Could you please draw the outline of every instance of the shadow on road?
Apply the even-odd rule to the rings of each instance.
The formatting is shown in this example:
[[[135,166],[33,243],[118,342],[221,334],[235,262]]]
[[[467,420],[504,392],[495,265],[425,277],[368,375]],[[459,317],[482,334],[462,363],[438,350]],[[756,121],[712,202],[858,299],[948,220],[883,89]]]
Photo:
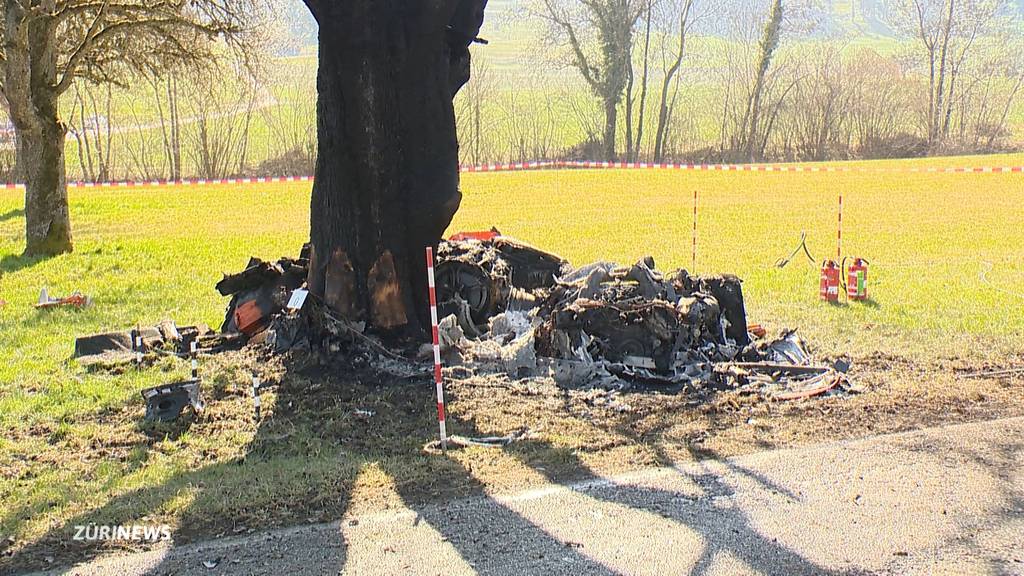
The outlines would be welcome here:
[[[217,573],[274,574],[300,569],[310,573],[335,573],[353,562],[344,519],[350,513],[360,473],[371,466],[381,471],[393,485],[402,504],[443,538],[445,546],[481,574],[551,574],[554,565],[564,574],[616,574],[615,569],[588,555],[585,546],[563,540],[501,500],[490,496],[485,481],[455,456],[427,456],[422,450],[435,426],[433,388],[425,378],[381,383],[380,377],[304,375],[292,371],[276,387],[276,399],[240,455],[196,470],[171,475],[154,485],[124,493],[55,527],[13,557],[0,560],[0,572],[7,573],[26,566],[40,567],[44,557],[87,562],[111,551],[111,547],[71,540],[77,526],[145,523],[145,517],[162,513],[181,519],[173,535],[178,544],[219,535],[246,535],[251,529],[341,520],[342,525],[296,546],[270,541],[252,557],[236,564],[212,551],[210,559],[219,563]],[[711,574],[720,558],[731,557],[764,574],[856,574],[830,570],[760,532],[740,506],[717,505],[732,498],[734,487],[715,470],[725,469],[795,502],[801,498],[762,475],[705,450],[690,449],[697,461],[711,456],[716,463],[699,469],[675,467],[684,482],[695,487],[697,496],[682,503],[679,492],[646,486],[610,482],[588,466],[575,451],[544,440],[526,440],[505,450],[510,460],[554,484],[573,488],[591,482],[583,491],[589,498],[664,518],[699,537],[703,545],[689,573],[698,576]],[[207,425],[220,426],[246,417],[252,403],[247,391],[236,386],[210,385]],[[997,446],[991,453],[960,456],[1005,476],[1024,449],[1020,442]],[[155,430],[149,443],[138,447],[122,478],[142,471],[146,464],[162,457],[156,446],[166,437],[188,430]],[[171,556],[151,569],[148,574],[208,573],[200,558]],[[460,435],[483,436],[474,421],[452,422]],[[608,428],[625,442],[646,443],[626,426]],[[1024,506],[1024,495],[1008,495],[1007,522]],[[953,446],[921,446],[921,450],[953,454]],[[669,466],[673,460],[654,443],[658,461]],[[219,509],[243,511],[243,518],[222,518]],[[5,525],[30,509],[6,511]],[[383,554],[389,543],[386,538],[368,545]],[[352,416],[363,408],[376,414],[371,421]],[[140,406],[126,408],[141,417]],[[557,471],[547,464],[561,461]]]
[[[1019,546],[1009,554],[993,554],[991,538],[987,546],[981,542],[988,535],[1005,527],[1018,535],[1024,524],[1024,479],[1021,475],[1021,463],[1024,459],[1024,440],[1010,435],[991,442],[982,450],[968,448],[953,438],[924,440],[913,442],[905,448],[946,462],[949,468],[977,467],[1009,488],[1001,494],[1001,499],[989,500],[987,505],[997,507],[997,512],[980,525],[975,521],[954,518],[958,525],[955,536],[947,540],[941,548],[961,547],[970,550],[970,557],[983,559],[988,568],[983,573],[1007,575],[1020,573],[1024,555]]]
[[[524,464],[530,466],[532,461],[545,451],[558,451],[561,458],[570,459],[569,467],[581,472],[573,483],[594,486],[586,491],[586,495],[602,501],[660,516],[690,530],[701,537],[705,547],[689,573],[694,576],[709,575],[717,558],[724,555],[730,555],[759,573],[795,575],[834,575],[855,573],[829,570],[812,562],[789,548],[757,532],[744,512],[735,506],[721,507],[713,505],[716,499],[727,499],[733,495],[733,488],[717,474],[706,469],[701,474],[693,474],[675,468],[678,473],[698,487],[701,494],[695,503],[680,504],[680,493],[650,487],[610,482],[591,470],[572,452],[546,443],[535,443],[531,446],[517,447],[514,452]],[[761,483],[767,488],[794,500],[793,495],[733,464],[730,468]],[[546,469],[534,466],[540,473],[546,473]],[[558,479],[549,475],[550,482],[557,483]]]
[[[360,470],[374,465],[391,478],[404,505],[439,533],[466,562],[483,574],[521,574],[525,565],[545,566],[554,558],[571,573],[609,575],[613,572],[556,539],[509,508],[486,495],[486,487],[454,459],[422,453],[435,417],[431,386],[425,380],[390,384],[374,391],[348,378],[302,378],[290,373],[278,387],[272,413],[261,422],[241,456],[189,472],[175,474],[152,486],[124,493],[55,527],[10,558],[0,558],[0,573],[45,567],[49,557],[57,564],[89,562],[118,550],[118,546],[73,540],[77,526],[151,524],[146,518],[170,512],[181,521],[172,531],[176,546],[215,535],[247,535],[250,527],[267,528],[344,519]],[[201,558],[169,555],[146,573],[153,575],[209,572],[203,561],[217,562],[218,573],[279,574],[301,570],[308,574],[335,573],[345,568],[349,551],[340,528],[315,543],[290,547],[271,541],[251,559],[238,562],[213,550]],[[186,424],[179,429],[150,430],[150,442],[138,450],[137,465],[125,468],[123,480],[160,456],[154,446],[167,437],[181,437],[190,432]],[[245,393],[232,387],[207,387],[207,419],[217,421],[219,406],[232,401],[249,405]],[[448,497],[473,502],[472,507],[437,506],[438,497],[423,488],[431,482],[457,488]],[[389,421],[383,426],[349,417],[357,406],[370,407]],[[218,502],[230,500],[223,508],[244,510],[247,516],[234,519],[217,516]],[[5,522],[28,516],[28,508],[7,512]],[[141,406],[125,408],[141,417]],[[530,548],[529,559],[523,559],[524,545]],[[471,424],[460,428],[472,435]]]
[[[469,479],[471,487],[467,498],[450,505],[421,502],[416,494],[403,491],[401,487],[406,485],[399,470],[390,470],[406,506],[417,514],[417,518],[428,523],[478,574],[491,575],[547,574],[572,574],[610,576],[618,573],[583,554],[570,543],[562,542],[506,505],[487,495],[486,488],[479,480]],[[460,468],[455,472],[465,478],[472,478],[471,470]],[[559,571],[553,572],[553,566],[557,566]],[[379,542],[382,548],[387,542]]]

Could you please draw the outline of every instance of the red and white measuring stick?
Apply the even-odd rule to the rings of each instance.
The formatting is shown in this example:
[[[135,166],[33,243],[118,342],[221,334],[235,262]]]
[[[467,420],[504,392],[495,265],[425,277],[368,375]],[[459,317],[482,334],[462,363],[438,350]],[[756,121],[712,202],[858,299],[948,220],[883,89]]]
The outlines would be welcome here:
[[[254,375],[252,378],[252,388],[254,403],[254,416],[256,421],[261,420],[261,399],[260,395],[261,381],[259,377]]]
[[[839,197],[838,228],[837,237],[837,263],[842,260],[842,230],[843,208],[843,196],[840,192]]]
[[[197,351],[197,343],[194,339],[190,344],[191,373],[192,381],[199,381],[199,369]]]
[[[692,265],[691,274],[696,274],[697,258],[698,230],[698,190],[694,189],[693,206],[693,230],[692,253]]]
[[[437,304],[435,282],[433,248],[427,246],[426,253],[429,298],[432,327],[432,338],[434,362],[434,377],[436,386],[437,402],[440,436],[442,450],[447,450],[447,442],[443,380],[440,349]]]

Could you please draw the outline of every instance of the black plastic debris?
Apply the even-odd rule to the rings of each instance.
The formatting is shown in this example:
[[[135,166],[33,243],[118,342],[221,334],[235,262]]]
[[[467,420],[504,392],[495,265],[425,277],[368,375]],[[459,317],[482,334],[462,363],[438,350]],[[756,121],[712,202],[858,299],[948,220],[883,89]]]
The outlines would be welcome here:
[[[222,328],[223,333],[242,333],[250,337],[268,329],[274,316],[285,309],[292,297],[294,291],[304,285],[308,272],[308,259],[302,258],[297,259],[283,258],[273,263],[251,258],[245,270],[239,273],[225,276],[215,287],[223,296],[232,296]]]
[[[472,335],[475,331],[470,324],[483,327],[491,317],[510,309],[533,308],[538,296],[556,285],[556,278],[571,270],[568,262],[557,256],[511,238],[500,236],[489,240],[444,241],[439,244],[436,271],[439,313],[443,316],[453,314],[460,318],[460,326]]]
[[[685,370],[683,366],[735,359],[751,341],[747,332],[746,315],[740,279],[734,276],[693,277],[683,270],[664,275],[658,271],[652,258],[646,257],[630,267],[620,267],[607,263],[592,264],[562,278],[537,313],[542,322],[536,332],[538,355],[557,359],[590,362],[599,361],[620,364],[680,380],[696,376],[695,370]],[[619,370],[619,374],[636,372]]]
[[[129,330],[92,335],[76,338],[74,356],[78,358],[111,353],[129,353],[134,351],[135,336],[142,336],[145,342],[151,344],[156,341],[163,340],[159,330],[154,327],[140,330]]]
[[[200,380],[190,380],[142,390],[142,395],[146,403],[145,421],[154,422],[172,422],[177,420],[185,409],[189,408],[196,417],[203,411],[205,405],[201,397]]]
[[[233,342],[231,337],[214,334],[208,326],[202,325],[179,327],[172,321],[166,320],[155,326],[138,328],[83,336],[76,339],[74,355],[81,365],[104,364],[112,365],[135,360],[136,346],[136,339],[141,338],[143,354],[170,355],[184,357],[191,353],[191,343],[195,341],[200,352],[211,353],[232,347]]]

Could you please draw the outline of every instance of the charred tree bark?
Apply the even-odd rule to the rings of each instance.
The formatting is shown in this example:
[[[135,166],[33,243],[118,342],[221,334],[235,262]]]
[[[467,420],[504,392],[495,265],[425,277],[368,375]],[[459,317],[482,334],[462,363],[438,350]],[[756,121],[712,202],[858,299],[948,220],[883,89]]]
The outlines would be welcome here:
[[[418,2],[395,0],[354,0],[343,3],[320,0],[305,0],[320,25],[317,125],[319,151],[311,204],[311,259],[309,289],[351,320],[364,320],[381,330],[416,329],[427,323],[425,248],[436,245],[460,205],[458,154],[453,97],[469,79],[469,46],[480,31],[486,0],[437,0]]]

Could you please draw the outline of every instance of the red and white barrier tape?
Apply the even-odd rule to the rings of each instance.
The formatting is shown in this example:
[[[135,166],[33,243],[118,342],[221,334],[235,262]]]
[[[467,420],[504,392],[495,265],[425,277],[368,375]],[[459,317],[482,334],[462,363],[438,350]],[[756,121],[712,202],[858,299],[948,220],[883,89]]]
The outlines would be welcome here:
[[[431,316],[434,365],[434,377],[436,388],[438,417],[439,421],[440,439],[442,450],[447,450],[447,440],[442,368],[441,361],[436,293],[435,284],[433,248],[426,247],[426,256],[430,310]]]
[[[1024,166],[949,167],[887,166],[874,167],[866,166],[832,166],[789,164],[701,164],[621,162],[573,161],[557,162],[558,167],[590,169],[659,169],[693,171],[777,172],[784,173],[932,173],[936,174],[965,173],[1024,173]]]
[[[99,183],[87,182],[68,182],[68,188],[121,188],[144,187],[179,186],[226,185],[301,182],[313,182],[313,176],[297,176],[295,177],[270,177],[248,178],[210,179],[184,180],[157,180],[135,181],[103,182]],[[25,188],[23,184],[6,183],[1,186],[7,189],[20,189]]]
[[[563,161],[535,161],[531,162],[507,163],[472,165],[460,165],[460,172],[466,173],[522,171],[546,169],[556,169],[569,167],[567,162]]]
[[[885,167],[853,166],[831,166],[784,164],[699,164],[581,161],[539,161],[533,162],[487,164],[460,166],[460,173],[482,173],[569,169],[636,169],[698,171],[789,173],[837,173],[878,174],[894,173],[927,174],[1024,174],[1024,166],[942,167],[889,166]],[[313,182],[313,176],[290,176],[285,177],[232,178],[222,179],[125,181],[96,183],[88,182],[68,182],[68,188],[120,188],[143,187],[261,184],[272,183]],[[6,189],[22,189],[24,185],[7,183],[0,186]]]

